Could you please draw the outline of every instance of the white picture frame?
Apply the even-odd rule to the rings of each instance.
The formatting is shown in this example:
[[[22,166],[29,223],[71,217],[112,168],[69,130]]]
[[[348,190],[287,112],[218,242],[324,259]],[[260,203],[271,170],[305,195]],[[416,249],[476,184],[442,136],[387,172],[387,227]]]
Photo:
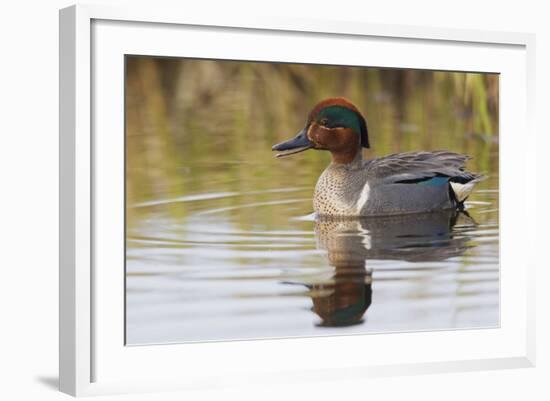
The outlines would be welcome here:
[[[536,262],[527,239],[514,237],[510,227],[524,227],[516,232],[532,232],[537,211],[527,205],[527,198],[533,194],[535,177],[524,173],[530,169],[536,172],[534,154],[536,138],[532,126],[534,106],[534,36],[529,34],[442,29],[408,26],[375,25],[364,22],[301,20],[247,16],[238,20],[150,8],[114,8],[103,6],[77,5],[60,11],[60,390],[73,395],[204,388],[254,380],[269,383],[363,377],[535,366],[535,317],[534,271]],[[122,72],[120,55],[125,53],[185,56],[191,51],[204,52],[199,55],[222,58],[296,61],[297,44],[259,47],[254,34],[275,45],[282,40],[329,41],[333,38],[359,47],[362,43],[415,46],[427,56],[412,60],[406,58],[407,51],[378,55],[376,65],[434,69],[438,68],[502,73],[501,90],[501,291],[501,326],[497,329],[292,339],[126,347],[120,334],[124,323],[121,299],[123,268],[104,270],[107,260],[119,265],[123,254],[118,252],[121,204],[121,160],[120,101]],[[186,29],[204,40],[201,49],[184,48],[164,38],[190,34]],[[377,344],[369,358],[345,352],[346,348],[361,349],[366,341]],[[466,64],[453,64],[453,57],[462,52],[467,56]],[[514,150],[515,165],[513,170],[503,162]],[[114,134],[98,141],[94,134],[97,130]],[[323,63],[331,60],[312,55],[307,61]],[[219,35],[227,35],[227,45],[220,49]],[[520,147],[511,132],[523,132]],[[522,183],[523,187],[511,187],[506,177]],[[239,40],[247,41],[251,46],[230,47]],[[383,347],[391,347],[399,355],[387,355]],[[363,56],[346,62],[363,65]],[[508,264],[517,266],[513,278],[509,271]],[[429,59],[435,48],[440,59]],[[289,352],[296,356],[290,361],[283,356]],[[113,243],[113,249],[105,249],[104,243]],[[117,229],[105,229],[110,224],[118,224]],[[220,360],[213,368],[211,360]]]

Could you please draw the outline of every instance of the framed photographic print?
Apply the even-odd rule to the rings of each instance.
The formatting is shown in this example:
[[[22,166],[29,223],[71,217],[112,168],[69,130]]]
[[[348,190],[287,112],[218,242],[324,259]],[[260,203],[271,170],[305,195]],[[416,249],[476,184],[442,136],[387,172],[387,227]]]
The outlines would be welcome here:
[[[283,19],[228,20],[139,9],[76,6],[60,11],[61,168],[60,357],[60,390],[75,395],[174,389],[195,389],[253,380],[274,383],[344,377],[531,366],[534,362],[533,254],[526,236],[535,214],[527,202],[533,191],[529,152],[535,144],[529,116],[533,109],[533,39],[532,35]]]

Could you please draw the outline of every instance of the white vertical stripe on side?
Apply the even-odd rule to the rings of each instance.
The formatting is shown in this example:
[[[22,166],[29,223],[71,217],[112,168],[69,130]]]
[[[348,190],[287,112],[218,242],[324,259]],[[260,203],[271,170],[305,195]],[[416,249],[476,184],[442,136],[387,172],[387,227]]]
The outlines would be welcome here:
[[[368,200],[370,191],[370,186],[366,182],[356,203],[356,211],[359,215],[361,211],[365,205]]]

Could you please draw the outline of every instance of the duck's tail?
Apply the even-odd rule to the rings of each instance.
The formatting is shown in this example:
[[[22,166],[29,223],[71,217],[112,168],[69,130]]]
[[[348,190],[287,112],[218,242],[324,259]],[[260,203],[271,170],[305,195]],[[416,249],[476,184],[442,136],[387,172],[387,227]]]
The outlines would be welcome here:
[[[481,181],[485,180],[487,176],[480,174],[473,174],[469,173],[464,175],[453,177],[449,181],[450,187],[450,191],[457,204],[458,208],[462,210],[464,203],[469,196],[472,192],[475,185]]]

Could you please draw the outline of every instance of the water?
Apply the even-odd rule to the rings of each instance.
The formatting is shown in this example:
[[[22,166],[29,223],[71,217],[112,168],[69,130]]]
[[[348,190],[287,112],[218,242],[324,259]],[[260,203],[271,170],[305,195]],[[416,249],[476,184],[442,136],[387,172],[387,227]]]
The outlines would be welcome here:
[[[402,216],[341,220],[315,219],[311,212],[311,188],[284,187],[266,191],[208,193],[134,205],[135,211],[145,216],[127,232],[127,342],[133,344],[232,339],[299,336],[480,327],[491,327],[498,324],[499,273],[498,264],[498,226],[495,190],[479,190],[468,205],[468,215],[447,212]],[[254,216],[266,214],[267,207],[274,220],[268,224],[255,221]],[[187,210],[184,216],[174,215],[178,208]],[[237,205],[229,206],[227,202],[231,197]]]
[[[257,110],[271,110],[272,103],[252,102],[235,92],[244,81],[265,87],[245,70],[225,100],[206,98],[197,108],[197,96],[186,96],[165,90],[180,85],[189,89],[191,65],[142,59],[128,64],[126,149],[127,155],[126,343],[135,344],[265,338],[493,327],[499,324],[498,148],[496,116],[491,117],[494,132],[476,132],[476,106],[459,103],[441,78],[413,80],[414,92],[387,86],[382,73],[379,86],[373,86],[374,77],[364,77],[374,95],[365,100],[360,109],[380,111],[367,116],[373,149],[364,152],[366,158],[398,151],[447,149],[472,155],[469,169],[490,175],[468,200],[466,213],[447,212],[402,216],[341,220],[318,219],[311,213],[314,182],[330,160],[326,152],[310,151],[281,160],[272,158],[271,145],[294,135],[302,126],[306,111],[296,110],[281,122]],[[245,115],[229,113],[233,109],[248,110]],[[218,82],[213,78],[207,83],[215,88]],[[183,73],[173,74],[177,66]]]

